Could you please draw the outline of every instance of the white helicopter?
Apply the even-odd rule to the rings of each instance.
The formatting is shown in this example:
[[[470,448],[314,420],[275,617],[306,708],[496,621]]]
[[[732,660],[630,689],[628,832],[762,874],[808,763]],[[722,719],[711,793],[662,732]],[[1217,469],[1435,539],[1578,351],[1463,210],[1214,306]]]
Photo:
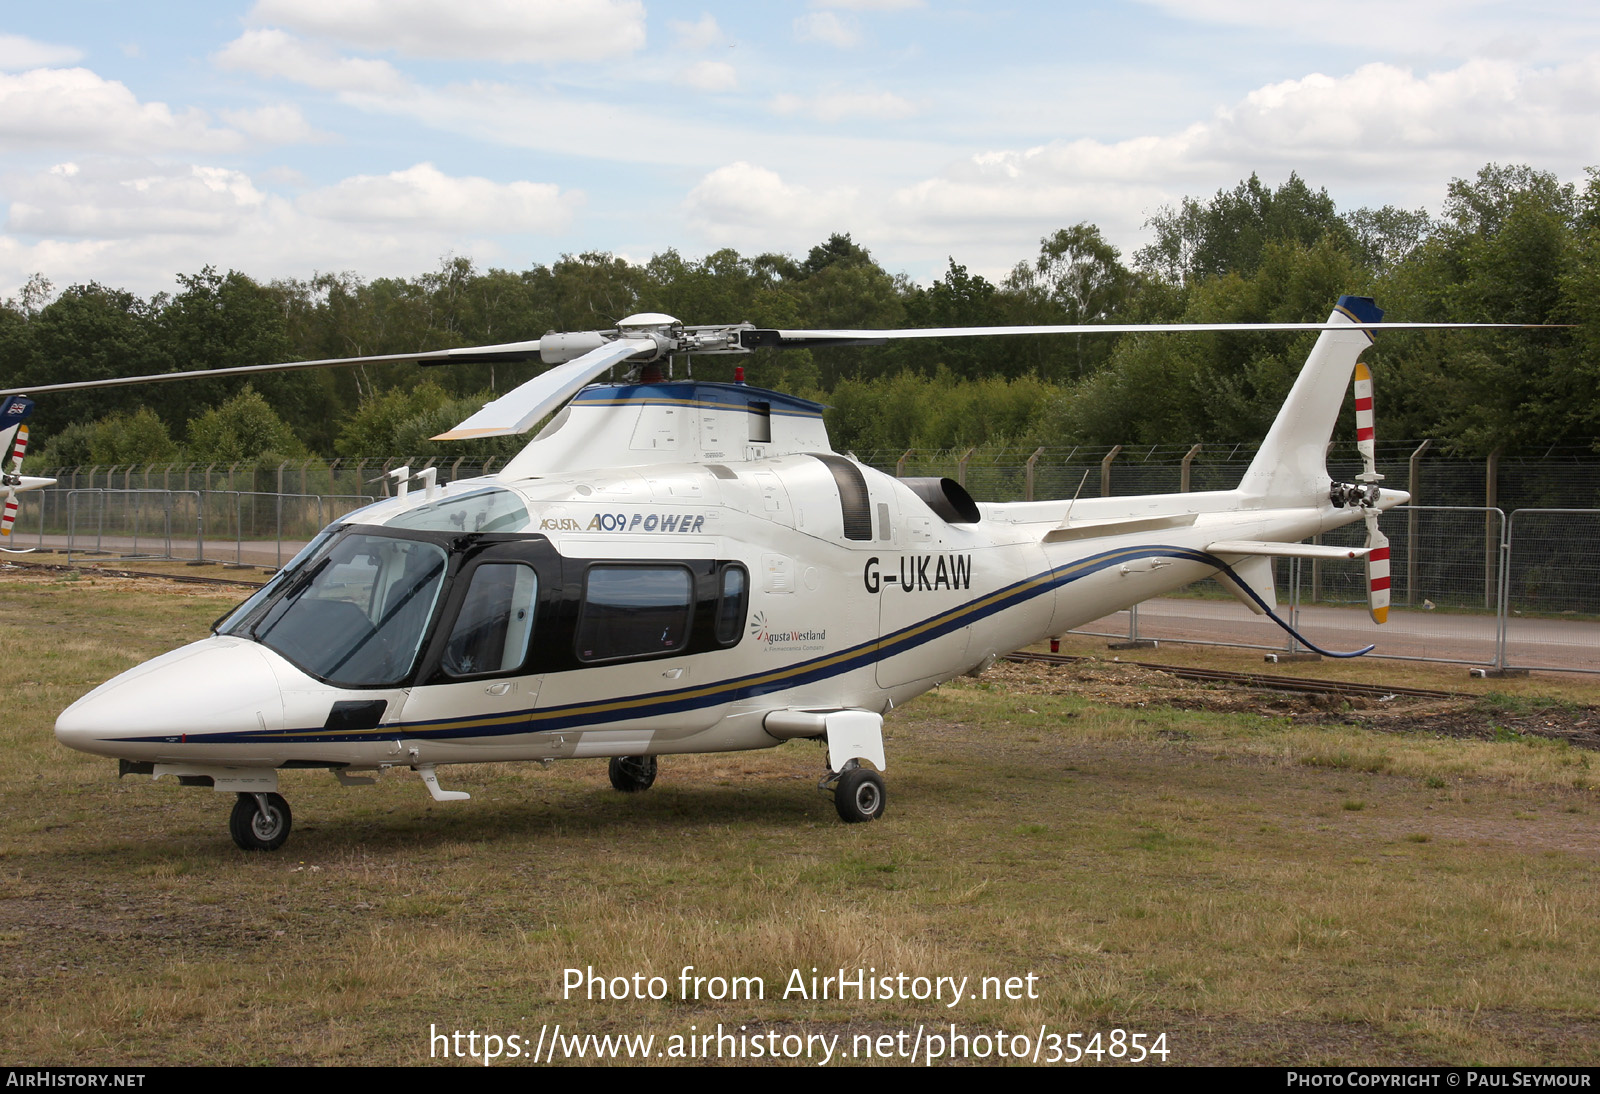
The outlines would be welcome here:
[[[1373,620],[1388,612],[1388,549],[1376,518],[1408,495],[1379,486],[1373,458],[1370,376],[1357,360],[1383,315],[1369,298],[1342,297],[1326,324],[1023,327],[890,331],[769,330],[749,326],[689,327],[664,314],[635,315],[614,328],[481,348],[128,378],[118,384],[385,360],[432,362],[540,359],[553,366],[436,440],[519,433],[560,411],[499,474],[438,486],[433,469],[393,471],[398,494],[335,521],[256,594],[215,623],[212,636],[156,658],[98,687],[59,715],[55,735],[68,747],[119,759],[121,770],[237,794],[229,831],[241,849],[276,850],[289,837],[292,811],[277,789],[283,769],[329,768],[344,785],[372,783],[372,771],[411,767],[439,802],[470,797],[440,786],[438,767],[473,762],[610,757],[610,782],[622,792],[649,788],[660,755],[768,748],[797,737],[826,741],[827,769],[820,784],[847,823],[877,819],[885,807],[883,716],[891,707],[1019,648],[1208,576],[1275,621],[1272,557],[1365,558]],[[657,363],[674,355],[996,334],[1222,330],[1321,330],[1321,334],[1261,448],[1236,490],[982,505],[951,479],[897,479],[831,450],[818,404],[742,383],[664,381]],[[1355,483],[1331,482],[1324,455],[1353,372],[1364,472]],[[1307,545],[1300,540],[1361,520],[1370,538],[1361,549]],[[609,369],[633,361],[643,372],[628,382],[591,384]],[[1390,329],[1462,324],[1385,324]]]

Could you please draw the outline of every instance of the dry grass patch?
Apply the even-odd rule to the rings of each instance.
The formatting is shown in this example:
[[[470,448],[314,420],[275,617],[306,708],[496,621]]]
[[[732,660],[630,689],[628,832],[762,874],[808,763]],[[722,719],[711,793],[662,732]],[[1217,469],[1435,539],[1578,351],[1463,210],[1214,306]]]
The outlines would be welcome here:
[[[450,769],[473,802],[437,805],[409,773],[390,773],[369,789],[342,789],[322,772],[284,773],[298,828],[283,854],[243,855],[225,837],[226,796],[114,776],[113,764],[57,748],[49,729],[60,706],[110,673],[196,635],[236,597],[88,588],[84,582],[0,584],[1,637],[32,681],[12,702],[0,734],[13,761],[0,771],[0,1053],[25,1063],[426,1063],[429,1026],[528,1033],[548,1022],[587,1032],[678,1033],[726,1024],[797,1031],[881,1032],[951,1021],[970,1027],[1168,1031],[1173,1063],[1589,1063],[1600,1027],[1592,986],[1600,974],[1600,814],[1581,748],[1528,739],[1457,741],[1425,732],[1379,732],[1334,720],[1176,707],[1112,669],[1082,680],[1008,675],[950,685],[895,713],[889,729],[889,815],[872,825],[842,826],[814,786],[823,753],[800,742],[762,753],[664,759],[659,784],[642,796],[612,793],[601,761]],[[943,976],[1038,975],[1039,999],[936,1002],[781,999],[790,974],[815,967]],[[663,1000],[564,998],[563,969],[592,967],[604,976],[660,975],[674,990]],[[764,1000],[685,998],[677,977],[689,965],[706,977],[759,979]]]

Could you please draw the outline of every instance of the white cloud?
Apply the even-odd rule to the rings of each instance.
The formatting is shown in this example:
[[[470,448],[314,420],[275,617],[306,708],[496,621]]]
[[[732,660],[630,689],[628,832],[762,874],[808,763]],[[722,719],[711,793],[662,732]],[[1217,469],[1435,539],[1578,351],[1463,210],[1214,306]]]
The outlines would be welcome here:
[[[291,104],[275,104],[247,110],[222,110],[218,113],[226,122],[247,135],[263,142],[275,144],[310,143],[330,140],[329,136],[315,131],[304,118],[298,108]]]
[[[7,232],[63,239],[104,241],[151,235],[217,235],[232,231],[243,217],[257,217],[269,199],[243,173],[220,168],[190,165],[177,166],[98,159],[80,163],[66,161],[38,174],[7,179],[6,190],[13,200],[4,227]]]
[[[1234,104],[1177,132],[1116,142],[1086,140],[1058,141],[1026,150],[999,150],[977,155],[924,187],[950,184],[991,187],[1013,200],[1029,190],[1094,183],[1149,183],[1181,188],[1194,179],[1233,181],[1253,170],[1283,173],[1295,170],[1321,184],[1369,181],[1376,171],[1392,184],[1430,183],[1441,187],[1450,173],[1469,174],[1488,159],[1530,161],[1570,172],[1600,158],[1600,134],[1591,121],[1600,108],[1600,58],[1583,63],[1542,70],[1520,69],[1505,61],[1473,61],[1448,71],[1419,76],[1405,69],[1383,64],[1367,65],[1342,78],[1314,75],[1261,87]]]
[[[72,64],[81,59],[83,53],[74,47],[44,43],[16,35],[0,34],[0,71],[11,71]]]
[[[645,8],[638,0],[452,0],[448,4],[430,0],[259,0],[249,16],[253,22],[280,25],[361,48],[394,50],[406,56],[545,63],[596,60],[633,54],[645,46]]]
[[[699,20],[692,22],[680,20],[668,20],[668,26],[674,33],[679,48],[690,50],[703,50],[722,44],[724,40],[724,35],[715,18],[710,13],[703,13]]]
[[[734,90],[738,84],[737,72],[732,65],[724,62],[700,61],[689,65],[677,72],[677,80],[699,90],[710,92],[722,92]]]
[[[1342,77],[1314,75],[1261,87],[1233,104],[1177,131],[1119,141],[1059,140],[1029,148],[999,149],[969,156],[932,177],[888,189],[873,187],[857,200],[862,236],[895,245],[901,261],[955,253],[974,268],[1003,274],[1018,241],[1084,220],[1096,224],[1126,252],[1139,244],[1145,220],[1161,206],[1227,186],[1257,170],[1271,184],[1296,170],[1315,185],[1328,185],[1343,206],[1374,202],[1409,206],[1438,203],[1450,177],[1470,177],[1485,161],[1528,162],[1570,178],[1600,159],[1600,134],[1591,121],[1600,111],[1600,58],[1553,68],[1527,70],[1502,61],[1474,61],[1446,71],[1421,75],[1390,65],[1368,65]]]
[[[409,88],[407,80],[386,61],[341,57],[325,46],[308,44],[282,31],[270,30],[248,31],[223,48],[215,57],[216,64],[225,69],[247,71],[261,76],[282,78],[323,90],[375,94],[404,94]]]
[[[717,245],[730,245],[753,252],[774,247],[796,247],[814,242],[821,234],[860,221],[854,216],[856,192],[846,187],[821,191],[786,183],[776,172],[744,162],[737,162],[711,171],[688,195],[683,208],[692,227]]]
[[[1591,50],[1600,36],[1590,4],[1578,0],[1552,0],[1537,5],[1506,3],[1495,0],[1408,0],[1402,5],[1386,0],[1345,0],[1336,18],[1329,18],[1328,8],[1314,3],[1279,0],[1137,0],[1178,20],[1271,33],[1276,40],[1291,38],[1311,43],[1352,45],[1371,50],[1376,37],[1389,52],[1407,55],[1522,56]]]
[[[772,100],[772,109],[782,115],[802,115],[829,122],[857,118],[885,121],[911,117],[917,113],[916,107],[900,96],[887,92],[831,92],[808,98],[782,93]]]
[[[519,181],[502,184],[483,178],[446,176],[428,162],[382,176],[355,176],[300,197],[297,208],[316,217],[345,222],[376,223],[466,231],[484,231],[554,233],[567,229],[583,196],[570,191],[564,194],[555,185]]]
[[[351,178],[291,201],[242,172],[209,166],[98,157],[0,180],[12,202],[0,239],[0,296],[12,293],[35,271],[43,271],[58,284],[95,280],[146,295],[173,289],[173,272],[213,266],[243,270],[259,280],[307,276],[316,269],[352,270],[367,278],[432,268],[442,253],[468,254],[481,263],[526,263],[527,254],[507,254],[508,236],[557,232],[569,224],[582,195],[526,182],[500,184],[479,178],[449,178],[426,164],[387,176]]]
[[[211,127],[205,114],[197,109],[176,113],[162,102],[141,103],[123,83],[104,79],[85,68],[41,69],[15,75],[0,75],[0,149],[31,146],[48,147],[70,146],[83,151],[117,151],[143,154],[159,150],[233,150],[242,144],[238,133]]]
[[[841,48],[852,48],[861,42],[860,31],[829,11],[819,11],[794,19],[793,24],[795,36],[802,42],[819,42]]]
[[[894,11],[918,9],[925,6],[925,0],[812,0],[812,7],[864,11]]]

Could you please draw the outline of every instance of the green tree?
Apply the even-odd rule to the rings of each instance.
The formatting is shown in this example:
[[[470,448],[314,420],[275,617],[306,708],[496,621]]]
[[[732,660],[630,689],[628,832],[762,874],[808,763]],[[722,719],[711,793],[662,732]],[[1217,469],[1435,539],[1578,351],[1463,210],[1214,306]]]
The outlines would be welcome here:
[[[961,327],[1002,325],[1010,321],[1005,309],[1005,301],[998,287],[949,258],[946,274],[925,290],[913,289],[905,299],[906,324],[915,327]],[[1023,368],[1014,341],[989,338],[955,338],[901,343],[885,356],[896,365],[929,374],[942,367],[961,377],[1015,374]]]
[[[1081,223],[1043,238],[1037,259],[1016,266],[1005,285],[1013,295],[1013,312],[1020,323],[1070,325],[1111,323],[1121,317],[1137,284],[1133,273],[1121,264],[1119,250],[1105,240],[1097,226]],[[1115,336],[1097,334],[1055,339],[1035,338],[1030,354],[1042,375],[1080,378],[1096,370],[1115,350]]]
[[[180,456],[178,449],[160,418],[148,408],[142,407],[131,413],[117,413],[92,423],[75,423],[55,435],[38,456],[42,466],[57,467],[86,465],[123,466],[174,461]]]
[[[304,446],[266,400],[248,385],[243,391],[220,406],[208,410],[188,423],[188,453],[194,462],[228,464],[246,460],[261,460],[273,457],[290,458],[304,455]]]
[[[158,319],[167,355],[177,370],[218,369],[286,362],[292,353],[282,295],[235,270],[220,275],[214,267],[207,267],[197,274],[179,274],[180,292],[160,304]],[[285,418],[313,426],[322,420],[326,401],[318,397],[319,378],[286,374],[259,374],[247,381],[240,379],[189,380],[169,385],[158,406],[169,427],[176,427],[252,384]]]
[[[451,395],[430,378],[413,387],[395,389],[364,401],[355,413],[346,418],[341,424],[335,450],[343,457],[369,457],[407,454],[399,439],[401,429],[420,414],[434,410],[451,402]]]
[[[1178,208],[1164,207],[1145,224],[1155,230],[1156,240],[1136,254],[1136,262],[1167,280],[1184,281],[1235,273],[1247,276],[1257,271],[1267,243],[1290,241],[1309,246],[1330,233],[1348,245],[1351,231],[1338,215],[1326,189],[1314,191],[1294,173],[1274,191],[1267,188],[1254,173],[1231,191],[1219,190],[1209,203],[1186,197]]]
[[[1530,167],[1489,164],[1471,180],[1456,179],[1451,184],[1439,230],[1422,253],[1415,274],[1423,275],[1440,314],[1457,321],[1553,323],[1571,319],[1573,277],[1585,255],[1578,233],[1580,206],[1576,188]],[[1442,434],[1456,450],[1481,455],[1496,447],[1536,449],[1564,441],[1586,440],[1596,401],[1593,385],[1585,380],[1583,341],[1559,330],[1456,335],[1430,344],[1446,357],[1437,362],[1438,388],[1427,395],[1438,418],[1431,433]]]
[[[92,283],[71,286],[28,320],[26,338],[31,347],[18,370],[18,386],[106,379],[171,371],[172,360],[158,325],[159,299],[149,305],[131,293]],[[76,422],[88,423],[118,411],[130,412],[151,395],[128,386],[94,390],[50,393],[38,397],[40,423],[50,432]]]

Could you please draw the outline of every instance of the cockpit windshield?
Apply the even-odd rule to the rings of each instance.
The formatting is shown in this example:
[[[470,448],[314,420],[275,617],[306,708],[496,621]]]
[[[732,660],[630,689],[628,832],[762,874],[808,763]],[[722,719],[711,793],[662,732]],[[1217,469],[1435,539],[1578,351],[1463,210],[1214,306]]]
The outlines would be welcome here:
[[[334,542],[328,551],[292,576],[277,600],[252,624],[239,629],[313,675],[333,685],[355,687],[400,684],[412,672],[448,568],[445,548],[425,541],[352,533]]]

